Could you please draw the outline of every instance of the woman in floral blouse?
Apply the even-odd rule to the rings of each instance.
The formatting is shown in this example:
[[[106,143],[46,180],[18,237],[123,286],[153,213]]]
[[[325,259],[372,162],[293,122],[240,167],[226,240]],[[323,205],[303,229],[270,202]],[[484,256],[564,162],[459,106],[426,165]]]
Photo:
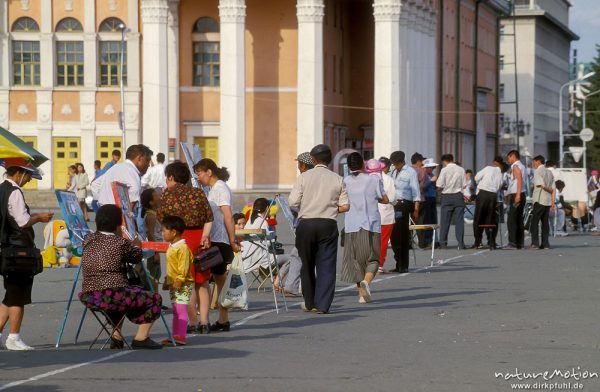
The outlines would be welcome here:
[[[82,290],[79,297],[87,308],[104,310],[114,325],[118,323],[124,313],[131,322],[140,325],[131,345],[135,349],[159,349],[163,347],[149,338],[148,334],[155,320],[160,317],[162,301],[160,294],[147,291],[139,287],[133,287],[128,284],[126,263],[136,264],[142,261],[142,252],[139,241],[133,243],[123,238],[121,231],[122,213],[120,209],[114,205],[103,205],[97,212],[96,219],[97,231],[84,237],[82,264],[83,279]],[[118,330],[113,333],[111,348],[124,348],[123,339]]]
[[[166,216],[178,216],[184,220],[186,228],[182,236],[194,255],[201,249],[210,248],[210,235],[213,219],[212,211],[203,190],[186,185],[190,181],[191,175],[187,165],[180,161],[176,161],[165,167],[166,187],[162,194],[160,207],[157,212],[159,222]],[[209,333],[209,329],[203,326],[209,325],[208,317],[210,302],[210,294],[209,287],[210,271],[192,271],[195,281],[195,289],[188,308],[188,318],[189,322],[188,333]],[[196,305],[200,314],[199,321],[196,312]]]

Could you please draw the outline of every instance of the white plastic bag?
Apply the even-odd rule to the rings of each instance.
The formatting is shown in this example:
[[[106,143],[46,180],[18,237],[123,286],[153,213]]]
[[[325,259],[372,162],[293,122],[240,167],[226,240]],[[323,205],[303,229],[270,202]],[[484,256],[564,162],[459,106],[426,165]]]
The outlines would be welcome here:
[[[248,310],[248,302],[247,300],[248,294],[246,278],[242,259],[240,253],[237,253],[233,261],[223,288],[219,296],[219,302],[223,308],[236,309]]]

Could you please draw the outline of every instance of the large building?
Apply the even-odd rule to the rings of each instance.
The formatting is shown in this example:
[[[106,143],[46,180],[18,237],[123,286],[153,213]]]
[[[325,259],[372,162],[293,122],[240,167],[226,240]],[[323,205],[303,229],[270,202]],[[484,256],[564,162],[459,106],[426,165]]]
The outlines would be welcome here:
[[[501,119],[501,140],[504,150],[516,147],[518,140],[522,154],[532,157],[539,154],[559,161],[559,91],[563,85],[569,81],[569,58],[571,41],[579,39],[577,35],[569,29],[569,9],[572,3],[567,0],[517,0],[514,16],[501,20],[501,33],[500,56],[501,61],[500,80],[501,102],[507,102],[500,105]],[[563,109],[568,107],[568,88],[563,90]],[[567,124],[568,116],[566,111],[563,116],[565,129]]]
[[[121,110],[120,79],[124,76],[124,121],[127,145],[142,141],[156,152],[169,152],[171,159],[179,156],[178,142],[198,143],[204,155],[231,169],[233,189],[289,188],[296,177],[295,156],[322,141],[331,145],[339,161],[349,149],[357,149],[367,157],[386,155],[397,149],[433,157],[450,150],[467,164],[489,160],[496,147],[497,24],[506,0],[113,0],[0,0],[0,124],[27,140],[52,159],[42,167],[48,175],[36,186],[42,189],[65,187],[67,166],[81,160],[89,170],[95,158],[107,162],[111,149],[123,147],[117,116]],[[121,73],[121,48],[125,54]]]

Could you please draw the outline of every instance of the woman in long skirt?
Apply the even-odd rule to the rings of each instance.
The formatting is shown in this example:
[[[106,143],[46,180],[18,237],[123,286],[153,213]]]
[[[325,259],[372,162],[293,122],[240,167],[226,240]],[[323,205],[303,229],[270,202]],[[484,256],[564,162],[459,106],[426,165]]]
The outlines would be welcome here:
[[[350,205],[350,209],[345,215],[345,224],[344,253],[342,271],[342,281],[357,283],[359,298],[359,303],[366,303],[371,302],[370,284],[378,271],[381,240],[381,220],[378,208],[378,203],[387,204],[388,200],[384,190],[381,177],[369,175],[364,172],[364,162],[362,156],[356,152],[350,154],[347,158],[348,166],[351,174],[344,179]]]

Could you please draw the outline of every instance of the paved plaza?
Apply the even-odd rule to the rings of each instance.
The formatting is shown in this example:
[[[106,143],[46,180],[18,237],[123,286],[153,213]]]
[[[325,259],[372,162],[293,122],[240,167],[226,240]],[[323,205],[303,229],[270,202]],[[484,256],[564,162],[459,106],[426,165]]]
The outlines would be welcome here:
[[[417,250],[417,264],[411,262],[410,274],[380,274],[372,286],[374,302],[366,305],[358,303],[354,288],[339,281],[331,313],[327,315],[303,313],[297,299],[289,299],[289,312],[275,313],[271,294],[250,290],[250,310],[231,312],[233,327],[230,332],[188,337],[188,346],[152,351],[87,350],[98,327],[90,316],[86,318],[79,342],[74,344],[75,332],[84,307],[74,301],[60,349],[54,347],[75,269],[47,270],[35,279],[33,305],[27,306],[22,334],[27,343],[36,347],[36,351],[23,353],[0,351],[0,390],[31,391],[221,391],[507,391],[532,385],[540,390],[600,390],[600,341],[598,329],[598,314],[600,299],[598,254],[600,238],[589,233],[576,233],[564,238],[551,238],[552,250],[506,251],[444,250],[436,252],[434,268],[429,268],[429,254]],[[288,246],[291,242],[290,231],[280,223],[280,239]],[[152,336],[157,339],[167,336],[160,320],[153,329]],[[127,322],[124,332],[131,339],[135,328]],[[518,381],[527,375],[538,378]],[[392,268],[391,254],[386,268]]]

